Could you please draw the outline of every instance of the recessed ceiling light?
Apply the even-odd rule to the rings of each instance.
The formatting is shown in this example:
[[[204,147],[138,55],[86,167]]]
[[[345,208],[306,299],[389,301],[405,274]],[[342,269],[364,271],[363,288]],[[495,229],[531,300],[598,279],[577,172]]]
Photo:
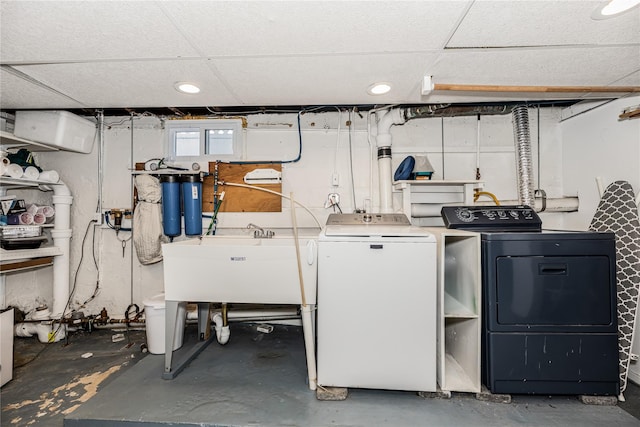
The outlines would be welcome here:
[[[194,84],[193,83],[183,82],[177,82],[175,85],[176,90],[183,93],[191,94],[195,94],[200,92],[200,88]]]
[[[375,83],[370,86],[367,90],[367,92],[371,95],[380,95],[388,93],[391,89],[391,85],[389,83],[383,82],[378,82],[380,83]]]
[[[604,3],[597,7],[594,11],[591,16],[592,19],[599,20],[611,18],[619,15],[626,12],[639,5],[640,5],[640,0],[611,0],[605,3]]]

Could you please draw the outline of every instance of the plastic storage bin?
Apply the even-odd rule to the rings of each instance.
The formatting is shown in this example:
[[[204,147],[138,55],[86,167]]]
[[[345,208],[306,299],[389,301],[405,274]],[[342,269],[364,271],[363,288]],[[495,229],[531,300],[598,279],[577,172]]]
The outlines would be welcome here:
[[[92,151],[96,134],[96,126],[93,122],[66,111],[16,111],[14,135],[18,137],[58,147],[63,150],[85,153],[89,153]]]
[[[143,301],[145,308],[147,347],[149,352],[153,354],[165,354],[165,315],[166,311],[165,298],[165,294],[163,293],[154,296],[147,300]],[[179,349],[183,344],[185,321],[186,323],[186,303],[180,303],[176,325],[173,350]]]
[[[0,386],[2,386],[13,378],[13,343],[14,333],[13,329],[14,325],[14,309],[10,309],[1,313],[0,314],[0,336],[1,340],[0,351]]]

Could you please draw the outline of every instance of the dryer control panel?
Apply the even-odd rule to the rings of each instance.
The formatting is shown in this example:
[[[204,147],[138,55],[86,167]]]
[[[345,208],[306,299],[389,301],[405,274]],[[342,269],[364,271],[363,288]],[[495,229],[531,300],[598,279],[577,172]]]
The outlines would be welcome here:
[[[442,207],[441,214],[446,227],[451,228],[481,231],[540,231],[542,223],[536,212],[528,206],[520,205],[514,205],[510,206],[446,206]]]

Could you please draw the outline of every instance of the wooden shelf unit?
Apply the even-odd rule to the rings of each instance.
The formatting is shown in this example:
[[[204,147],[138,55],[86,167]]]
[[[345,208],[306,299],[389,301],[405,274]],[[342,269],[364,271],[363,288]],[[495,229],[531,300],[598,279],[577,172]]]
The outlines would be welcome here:
[[[481,392],[481,269],[480,234],[472,232],[435,227],[427,229],[436,236],[438,244],[438,302],[437,367],[438,383],[442,391],[471,392]]]

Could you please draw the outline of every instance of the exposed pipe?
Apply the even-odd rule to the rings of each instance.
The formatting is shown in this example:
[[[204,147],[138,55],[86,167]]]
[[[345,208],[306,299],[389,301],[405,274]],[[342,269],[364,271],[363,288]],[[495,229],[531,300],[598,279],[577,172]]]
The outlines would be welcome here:
[[[405,109],[395,108],[377,113],[378,117],[376,142],[377,146],[378,172],[380,200],[380,213],[389,213],[393,212],[392,197],[392,152],[391,148],[392,142],[390,131],[391,126],[403,124],[407,121],[404,114]]]
[[[446,103],[405,108],[393,108],[376,112],[378,118],[376,139],[378,150],[378,173],[380,196],[380,212],[385,213],[393,212],[392,199],[392,173],[391,169],[392,157],[392,137],[390,132],[391,126],[404,124],[409,120],[416,118],[424,118],[456,116],[469,116],[508,114],[511,108],[505,105],[491,106],[452,106]]]
[[[513,108],[512,115],[515,141],[517,174],[518,180],[518,190],[519,204],[525,205],[533,207],[535,204],[535,200],[531,148],[531,144],[529,127],[528,106],[518,106]]]
[[[546,199],[546,207],[545,212],[578,212],[579,202],[578,197],[563,197],[557,198]],[[441,217],[441,204],[415,203],[411,204],[411,216],[417,218]],[[473,204],[476,206],[488,206],[486,207],[496,206],[495,201],[478,201]],[[519,200],[500,200],[501,205],[519,205]],[[542,199],[536,199],[532,207],[537,211],[540,211],[542,207]]]
[[[470,106],[453,106],[449,104],[434,104],[432,105],[428,105],[416,107],[411,107],[407,108],[405,114],[406,120],[417,118],[442,117],[476,116],[481,115],[502,115],[507,114],[511,111],[511,107],[504,105]]]
[[[224,345],[229,341],[230,335],[230,330],[229,326],[224,324],[223,316],[219,311],[213,315],[213,321],[217,339],[219,344]]]
[[[70,242],[72,235],[72,231],[70,227],[71,206],[73,198],[67,185],[61,181],[56,185],[51,185],[54,194],[52,198],[56,214],[55,224],[51,234],[53,239],[54,245],[60,249],[62,254],[54,257],[53,266],[53,289],[52,318],[62,318],[69,298],[70,256]],[[56,338],[56,340],[63,338],[64,334],[59,334]]]
[[[546,198],[546,208],[544,212],[577,212],[579,207],[579,201],[578,197],[563,197],[559,198]],[[539,198],[536,198],[530,207],[539,212],[542,208],[543,201]],[[517,200],[501,200],[502,205],[516,205],[520,202]],[[475,205],[486,206],[493,206],[493,202],[485,201],[478,201]]]

